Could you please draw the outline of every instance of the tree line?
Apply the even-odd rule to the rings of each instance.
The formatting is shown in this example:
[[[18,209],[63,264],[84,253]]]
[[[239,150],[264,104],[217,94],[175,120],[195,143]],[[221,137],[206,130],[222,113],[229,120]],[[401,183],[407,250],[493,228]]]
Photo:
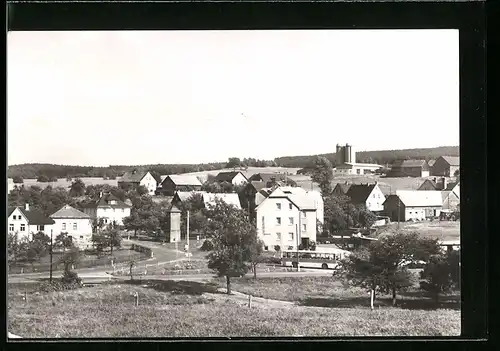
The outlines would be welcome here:
[[[417,159],[425,159],[427,160],[436,159],[441,156],[459,156],[459,146],[443,146],[444,147],[410,149],[392,150],[364,151],[356,153],[357,162],[366,163],[374,163],[382,165],[392,165],[396,160]],[[295,156],[279,157],[274,160],[279,167],[288,167],[312,169],[315,158],[319,156],[327,158],[334,167],[336,164],[336,153],[328,153],[326,154],[303,156]]]

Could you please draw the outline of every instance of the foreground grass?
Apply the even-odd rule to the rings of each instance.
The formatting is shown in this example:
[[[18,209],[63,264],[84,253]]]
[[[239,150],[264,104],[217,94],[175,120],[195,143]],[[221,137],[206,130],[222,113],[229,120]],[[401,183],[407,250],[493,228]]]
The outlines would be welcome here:
[[[227,295],[215,292],[215,285],[190,282],[170,282],[155,282],[149,286],[126,284],[112,284],[50,294],[28,295],[28,301],[23,301],[18,290],[9,288],[8,311],[8,330],[16,335],[32,338],[58,337],[65,338],[120,337],[195,337],[306,336],[423,336],[460,335],[460,312],[451,310],[441,310],[431,311],[388,308],[372,311],[367,308],[324,308],[295,306],[276,308],[251,308]],[[139,306],[135,307],[134,292],[139,293]]]
[[[327,276],[318,276],[314,277],[299,277],[263,278],[255,279],[248,277],[232,279],[232,289],[239,292],[268,299],[296,302],[301,305],[323,307],[369,307],[370,303],[368,294],[366,290],[354,287],[346,287],[334,278]],[[460,310],[460,296],[456,294],[442,296],[440,302],[436,304],[433,299],[427,296],[424,292],[417,289],[412,289],[408,291],[399,293],[397,297],[397,307],[408,309],[447,309]],[[375,306],[392,306],[392,296],[386,295],[379,295],[375,301]],[[225,281],[218,281],[220,287],[225,287]]]

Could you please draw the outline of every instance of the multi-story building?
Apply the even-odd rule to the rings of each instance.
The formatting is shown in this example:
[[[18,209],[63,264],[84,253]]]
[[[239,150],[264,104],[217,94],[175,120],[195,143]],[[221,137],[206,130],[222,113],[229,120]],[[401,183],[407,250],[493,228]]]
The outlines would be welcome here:
[[[105,224],[123,225],[123,219],[131,215],[131,205],[124,202],[115,196],[109,193],[101,193],[99,198],[96,202],[83,206],[83,212],[89,215],[93,220],[96,219],[102,218]]]
[[[355,205],[359,205],[360,204],[365,205],[368,210],[377,213],[382,212],[384,209],[383,204],[385,200],[385,196],[379,187],[377,182],[371,184],[352,184],[347,191],[346,196],[350,198],[351,202]]]
[[[58,235],[65,232],[71,239],[74,245],[82,249],[89,248],[92,246],[92,218],[87,214],[68,205],[66,205],[50,216],[54,221],[54,235]]]
[[[50,218],[46,217],[41,211],[34,209],[30,209],[29,204],[26,204],[24,208],[20,207],[8,207],[8,230],[9,234],[16,234],[18,239],[19,240],[24,238],[31,240],[34,233],[42,232],[47,235],[50,235],[51,230],[53,230],[54,221]]]
[[[178,191],[201,191],[202,185],[200,181],[196,176],[190,175],[180,174],[182,175],[169,175],[164,178],[161,183],[157,190],[158,193],[165,196],[173,196]]]
[[[157,188],[157,180],[153,177],[149,171],[143,171],[133,170],[133,171],[125,173],[118,182],[118,186],[123,189],[128,189],[126,188],[133,187],[144,186],[148,190],[148,194],[154,195]]]
[[[460,167],[460,158],[457,156],[440,156],[435,162],[432,168],[432,175],[446,177],[454,177],[457,172],[459,171]]]

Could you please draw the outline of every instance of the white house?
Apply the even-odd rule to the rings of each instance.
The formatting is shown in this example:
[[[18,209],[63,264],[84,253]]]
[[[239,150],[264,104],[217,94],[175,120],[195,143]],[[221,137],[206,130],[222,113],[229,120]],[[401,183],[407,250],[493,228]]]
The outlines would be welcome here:
[[[18,239],[26,238],[30,240],[32,239],[32,235],[39,232],[42,232],[48,236],[54,225],[54,221],[50,218],[46,217],[40,210],[30,209],[29,204],[25,204],[25,208],[19,207],[10,207],[8,210],[8,230],[9,234],[17,234]]]
[[[158,185],[156,180],[149,171],[143,171],[133,170],[133,171],[125,173],[118,182],[118,186],[122,188],[133,186],[133,187],[144,186],[148,191],[149,195],[154,195]]]
[[[299,244],[307,245],[311,241],[316,241],[316,236],[317,220],[323,220],[317,216],[319,211],[322,218],[323,206],[323,202],[319,203],[316,195],[299,188],[285,187],[279,187],[274,189],[263,189],[267,196],[260,192],[257,194],[263,196],[256,201],[257,206],[256,208],[257,230],[258,236],[264,243],[264,250],[274,250],[275,245],[279,245],[281,249],[296,249]]]
[[[230,183],[235,186],[239,186],[244,185],[248,183],[248,179],[244,176],[242,172],[236,171],[233,171],[229,172],[219,172],[214,181],[220,183],[226,182]]]
[[[356,205],[361,204],[365,205],[368,210],[376,213],[384,210],[385,195],[384,195],[379,187],[377,181],[373,184],[351,184],[346,192],[346,196],[350,198],[352,203]]]
[[[108,193],[101,193],[99,199],[94,203],[89,204],[84,206],[83,212],[89,215],[93,219],[97,219],[102,218],[105,224],[123,225],[123,219],[131,215],[131,208],[132,206],[122,201],[118,198],[112,194]]]
[[[77,247],[83,249],[92,247],[92,220],[91,216],[68,205],[66,205],[50,216],[54,221],[54,235],[58,235],[61,233],[67,233]]]

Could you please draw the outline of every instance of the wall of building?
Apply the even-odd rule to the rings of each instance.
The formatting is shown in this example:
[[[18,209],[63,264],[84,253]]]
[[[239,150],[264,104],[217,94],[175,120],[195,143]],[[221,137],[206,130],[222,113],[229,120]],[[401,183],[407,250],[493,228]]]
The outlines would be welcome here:
[[[385,200],[385,196],[382,192],[378,186],[375,186],[372,192],[366,201],[365,205],[366,205],[367,209],[373,212],[379,212],[384,210],[384,208],[383,204]]]
[[[154,195],[155,192],[157,187],[157,182],[155,178],[148,172],[140,182],[140,185],[145,186],[148,190],[149,195]]]
[[[454,192],[450,192],[450,193],[443,203],[443,209],[456,210],[458,209],[460,203],[460,199],[459,198]]]
[[[439,157],[434,164],[432,168],[432,175],[439,176],[449,177],[453,177],[456,171],[459,170],[459,166],[450,166],[447,161],[443,158]]]
[[[8,219],[8,232],[13,234],[17,233],[19,240],[23,238],[30,238],[29,233],[30,235],[30,230],[28,222],[25,216],[16,208],[13,212]]]
[[[283,249],[288,249],[288,247],[297,248],[297,225],[301,225],[299,238],[308,238],[313,241],[316,241],[316,211],[310,211],[302,212],[286,198],[268,198],[257,208],[257,233],[259,238],[264,242],[264,246],[268,248],[269,251],[273,251],[275,245],[279,245]],[[277,218],[282,219],[279,225]],[[282,206],[278,209],[277,204]],[[299,221],[299,216],[302,216],[300,222]]]
[[[240,173],[239,173],[233,178],[232,183],[234,185],[242,185],[247,183],[247,179]]]
[[[123,209],[115,208],[108,208],[98,207],[96,213],[97,218],[101,218],[105,219],[105,224],[111,223],[115,220],[117,225],[123,225],[123,219],[126,217],[130,216],[131,209],[129,208],[121,208]]]

